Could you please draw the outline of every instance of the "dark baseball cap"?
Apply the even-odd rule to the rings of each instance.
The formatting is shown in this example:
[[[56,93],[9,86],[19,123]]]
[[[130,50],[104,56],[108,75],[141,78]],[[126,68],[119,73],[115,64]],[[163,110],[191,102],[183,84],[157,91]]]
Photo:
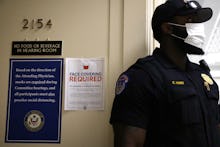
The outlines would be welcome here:
[[[154,35],[154,38],[160,42],[161,28],[161,24],[164,22],[168,22],[175,16],[183,16],[192,15],[192,22],[197,23],[205,22],[211,18],[213,13],[211,8],[205,7],[207,8],[202,8],[200,4],[196,1],[192,0],[168,0],[163,4],[159,5],[155,10],[152,19],[152,27]]]

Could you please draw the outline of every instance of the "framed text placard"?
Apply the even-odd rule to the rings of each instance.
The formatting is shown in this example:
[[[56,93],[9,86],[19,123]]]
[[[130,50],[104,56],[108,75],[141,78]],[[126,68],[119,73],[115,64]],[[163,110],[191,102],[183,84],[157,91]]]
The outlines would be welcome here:
[[[61,55],[62,53],[62,41],[13,41],[12,44],[12,55]]]
[[[7,121],[6,131],[5,142],[16,142],[14,143],[25,142],[30,143],[35,142],[39,142],[60,143],[61,114],[62,106],[62,88],[63,66],[63,59],[57,58],[59,59],[10,59],[9,86],[8,98]]]

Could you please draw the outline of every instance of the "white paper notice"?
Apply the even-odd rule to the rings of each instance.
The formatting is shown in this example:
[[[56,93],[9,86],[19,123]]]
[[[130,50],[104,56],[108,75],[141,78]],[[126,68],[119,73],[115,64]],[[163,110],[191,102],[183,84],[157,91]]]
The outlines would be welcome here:
[[[104,58],[67,58],[66,61],[65,83],[65,105],[64,110],[104,110]]]

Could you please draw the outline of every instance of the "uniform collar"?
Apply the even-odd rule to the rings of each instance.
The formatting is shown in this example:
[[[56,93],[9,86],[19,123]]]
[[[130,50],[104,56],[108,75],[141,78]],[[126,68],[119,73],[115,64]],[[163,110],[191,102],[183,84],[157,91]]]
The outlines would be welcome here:
[[[153,53],[153,55],[165,68],[176,69],[180,69],[173,63],[172,62],[163,52],[162,52],[160,48],[156,48]],[[187,59],[187,63],[186,67],[187,65],[186,71],[189,71],[196,70],[200,67],[194,63],[190,62],[188,58]]]

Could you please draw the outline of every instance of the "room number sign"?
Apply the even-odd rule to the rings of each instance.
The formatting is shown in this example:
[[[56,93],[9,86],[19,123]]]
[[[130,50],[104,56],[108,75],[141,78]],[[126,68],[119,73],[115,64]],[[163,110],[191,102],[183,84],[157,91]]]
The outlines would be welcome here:
[[[23,30],[32,29],[39,29],[48,28],[48,29],[52,28],[52,26],[53,24],[51,19],[45,19],[40,18],[36,19],[23,19],[22,22],[22,28]]]

